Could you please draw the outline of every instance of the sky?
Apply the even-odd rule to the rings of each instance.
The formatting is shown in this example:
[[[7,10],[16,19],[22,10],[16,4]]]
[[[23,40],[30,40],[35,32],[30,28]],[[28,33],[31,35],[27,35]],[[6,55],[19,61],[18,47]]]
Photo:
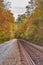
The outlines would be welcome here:
[[[19,15],[25,13],[26,9],[25,8],[27,4],[28,6],[28,1],[31,1],[29,0],[4,0],[6,4],[7,1],[11,2],[11,8],[10,9],[16,19],[18,16]]]

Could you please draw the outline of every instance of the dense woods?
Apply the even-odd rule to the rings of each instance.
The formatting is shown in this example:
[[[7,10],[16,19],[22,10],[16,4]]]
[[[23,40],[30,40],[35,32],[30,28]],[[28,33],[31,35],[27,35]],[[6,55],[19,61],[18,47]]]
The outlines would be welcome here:
[[[5,41],[9,40],[14,37],[14,32],[13,34],[14,30],[14,18],[12,13],[4,8],[2,1],[3,0],[0,0],[1,5],[0,6],[0,43]]]
[[[15,35],[19,38],[21,38],[27,40],[31,42],[34,42],[38,44],[39,43],[43,43],[43,1],[38,1],[38,2],[37,6],[33,12],[34,13],[28,14],[26,17],[24,14],[18,17],[18,25],[17,23],[18,29],[19,27],[17,34],[19,35]],[[19,33],[18,34],[18,32],[19,32]]]
[[[18,16],[17,22],[14,21],[14,19],[13,15],[10,11],[5,9],[5,7],[3,7],[2,0],[0,0],[1,5],[0,6],[0,43],[14,38],[23,39],[30,41],[28,42],[42,43],[43,43],[43,1],[38,1],[37,7],[36,7],[34,11],[30,14],[29,9],[30,7],[27,6],[26,9],[27,7],[27,12],[23,14]],[[36,3],[37,3],[37,2],[36,1]],[[32,4],[33,4],[33,3],[32,2]]]

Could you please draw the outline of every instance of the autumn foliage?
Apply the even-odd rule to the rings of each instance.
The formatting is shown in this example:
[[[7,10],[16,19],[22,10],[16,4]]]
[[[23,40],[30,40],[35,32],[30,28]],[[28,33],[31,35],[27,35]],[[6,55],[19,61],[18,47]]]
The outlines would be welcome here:
[[[27,15],[23,14],[19,16],[16,22],[14,22],[14,18],[12,13],[8,10],[4,9],[4,8],[2,5],[0,8],[0,43],[14,38],[23,39],[30,41],[28,42],[33,42],[39,44],[39,43],[43,43],[43,2],[38,2],[38,4],[34,11],[30,14]]]
[[[16,37],[27,40],[31,42],[38,43],[36,44],[43,43],[43,2],[38,2],[38,4],[33,13],[27,16],[28,17],[23,17],[23,15],[20,16],[18,20],[18,24],[17,25],[19,29],[18,28],[19,32],[18,30],[19,34],[18,32],[19,35]]]
[[[2,7],[0,7],[0,42],[2,42],[8,40],[9,40],[14,37],[14,19],[13,14],[9,11],[5,9]]]

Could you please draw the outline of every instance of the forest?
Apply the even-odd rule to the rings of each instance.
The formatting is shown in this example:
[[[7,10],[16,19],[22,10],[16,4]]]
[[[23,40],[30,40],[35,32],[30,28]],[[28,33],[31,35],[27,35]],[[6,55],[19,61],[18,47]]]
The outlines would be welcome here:
[[[17,38],[15,39],[23,39],[28,41],[31,42],[38,44],[43,44],[43,0],[42,1],[38,0],[40,1],[36,0],[35,4],[34,5],[33,0],[31,0],[30,5],[31,3],[31,7],[27,5],[26,8],[27,11],[23,14],[18,16],[17,20],[16,21],[15,23],[15,17],[14,19],[13,15],[10,10],[6,9],[3,3],[3,0],[0,0],[0,44],[4,42],[9,40]],[[28,10],[31,9],[32,9],[32,13]],[[35,7],[34,8],[34,6],[35,6]]]

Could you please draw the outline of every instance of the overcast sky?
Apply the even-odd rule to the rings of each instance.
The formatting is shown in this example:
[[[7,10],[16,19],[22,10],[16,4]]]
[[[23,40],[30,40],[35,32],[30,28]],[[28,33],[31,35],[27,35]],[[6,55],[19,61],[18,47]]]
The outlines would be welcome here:
[[[13,13],[15,17],[16,19],[18,15],[21,14],[22,14],[26,11],[25,6],[28,5],[28,1],[31,1],[29,0],[5,0],[6,3],[7,1],[11,2],[11,10]]]

